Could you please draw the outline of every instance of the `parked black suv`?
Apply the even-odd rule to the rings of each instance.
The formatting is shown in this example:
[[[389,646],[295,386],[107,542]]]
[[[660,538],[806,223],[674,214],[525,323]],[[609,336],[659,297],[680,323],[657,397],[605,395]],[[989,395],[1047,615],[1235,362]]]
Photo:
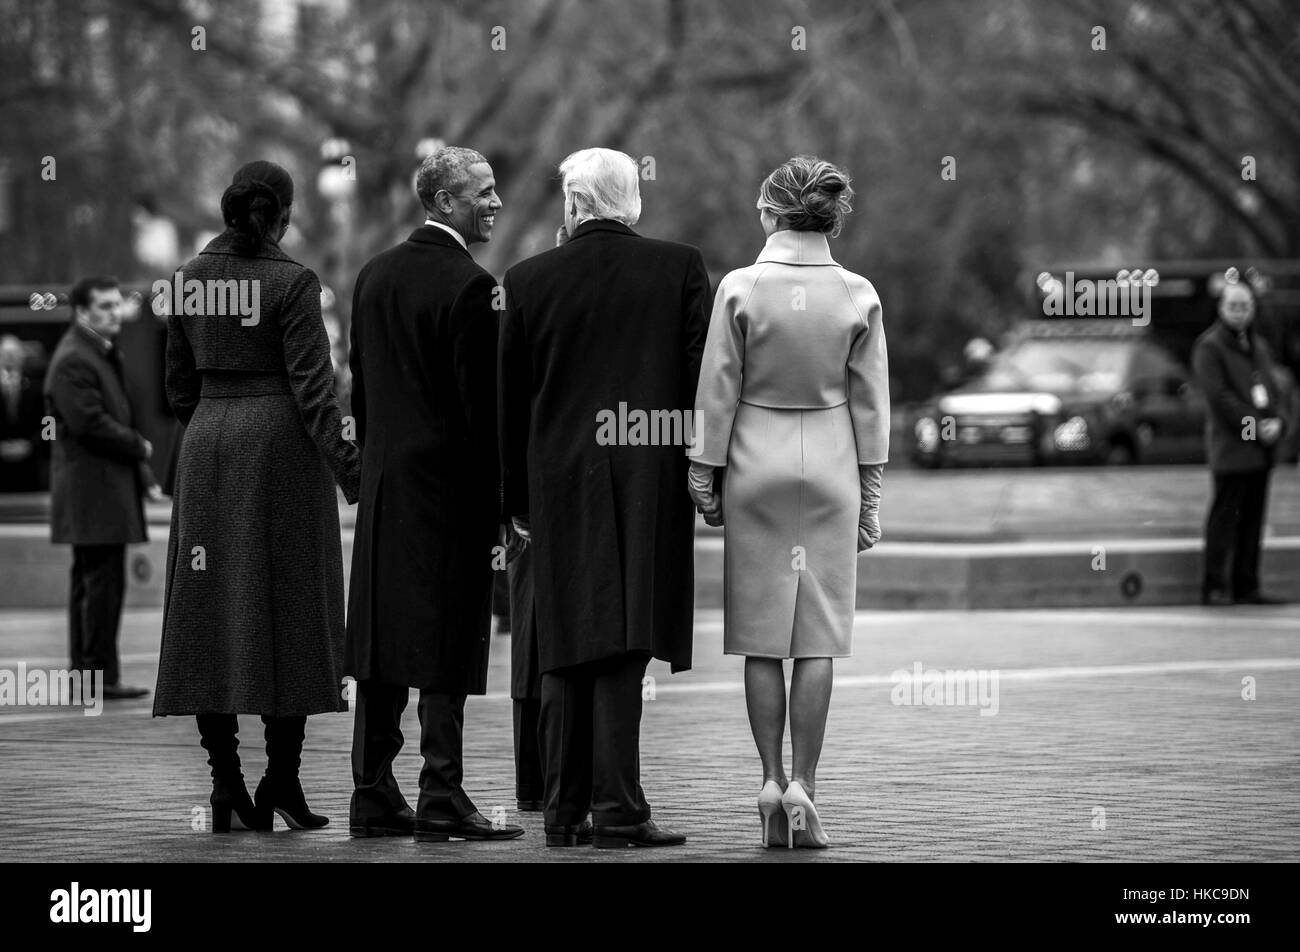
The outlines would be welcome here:
[[[1134,330],[1128,321],[1058,322],[1026,321],[1017,340],[992,358],[988,366],[974,378],[920,408],[912,424],[912,457],[918,464],[931,467],[966,464],[1064,464],[1204,461],[1205,402],[1189,371],[1152,337]]]

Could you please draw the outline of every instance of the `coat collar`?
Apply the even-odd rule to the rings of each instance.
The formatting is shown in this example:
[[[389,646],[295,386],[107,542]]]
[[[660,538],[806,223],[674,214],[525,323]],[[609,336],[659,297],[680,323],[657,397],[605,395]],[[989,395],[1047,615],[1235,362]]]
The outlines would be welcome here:
[[[78,339],[91,348],[97,353],[106,356],[112,351],[114,342],[106,338],[84,325],[74,317],[72,324],[73,331]]]
[[[251,256],[241,254],[236,250],[237,238],[234,229],[227,228],[224,232],[211,240],[199,254],[218,254],[286,261],[293,262],[293,259],[283,252],[275,242],[270,240],[265,241],[255,254]]]
[[[635,231],[628,226],[615,220],[599,219],[590,219],[579,224],[570,237],[570,240],[575,240],[595,232],[607,231],[635,237],[639,237]]]
[[[767,238],[766,244],[755,263],[775,262],[799,265],[839,265],[831,256],[827,239],[824,233],[809,231],[797,231],[788,229],[775,232]]]
[[[421,244],[428,244],[437,245],[453,249],[460,253],[472,258],[467,248],[459,243],[445,230],[436,226],[425,224],[415,229],[408,238],[409,241]]]
[[[1244,333],[1249,344],[1249,349],[1243,348],[1239,334],[1228,326],[1222,319],[1216,318],[1214,328],[1220,342],[1224,345],[1236,351],[1243,353],[1252,353],[1257,347],[1254,321],[1249,325]]]

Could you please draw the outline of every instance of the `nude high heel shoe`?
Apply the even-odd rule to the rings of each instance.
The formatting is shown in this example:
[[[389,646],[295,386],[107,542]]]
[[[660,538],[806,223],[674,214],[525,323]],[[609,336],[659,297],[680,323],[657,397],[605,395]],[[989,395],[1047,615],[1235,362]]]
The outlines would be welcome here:
[[[764,847],[787,845],[788,835],[788,828],[782,802],[782,791],[780,786],[775,780],[769,780],[764,785],[758,797],[758,809],[762,825],[762,843]]]
[[[791,781],[782,797],[782,803],[789,827],[788,847],[795,846],[820,849],[828,848],[829,843],[828,838],[822,829],[816,809],[811,799],[797,781]]]

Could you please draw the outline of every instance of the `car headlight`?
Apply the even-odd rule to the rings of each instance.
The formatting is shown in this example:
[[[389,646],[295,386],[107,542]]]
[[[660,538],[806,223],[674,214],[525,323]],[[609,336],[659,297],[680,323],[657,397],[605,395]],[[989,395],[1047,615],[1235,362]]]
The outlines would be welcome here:
[[[1055,427],[1053,433],[1053,442],[1057,449],[1063,451],[1080,451],[1089,448],[1091,441],[1087,420],[1080,416],[1073,416]]]
[[[1060,398],[1051,394],[1038,394],[1033,397],[1031,404],[1031,409],[1036,413],[1047,416],[1054,415],[1060,412],[1062,404]]]

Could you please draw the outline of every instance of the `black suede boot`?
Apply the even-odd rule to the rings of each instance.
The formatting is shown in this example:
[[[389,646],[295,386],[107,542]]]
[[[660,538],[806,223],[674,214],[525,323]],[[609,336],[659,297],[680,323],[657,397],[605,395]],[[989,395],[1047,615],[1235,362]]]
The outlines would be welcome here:
[[[238,754],[237,716],[232,714],[204,714],[196,716],[202,747],[208,752],[213,782],[213,787],[210,801],[212,808],[212,829],[214,833],[226,833],[235,830],[270,830],[270,814],[258,810],[246,790]]]
[[[327,817],[312,813],[305,800],[299,777],[301,754],[305,733],[306,717],[271,717],[264,715],[266,747],[268,762],[267,771],[254,794],[257,808],[270,818],[273,812],[281,816],[291,829],[313,829],[326,826],[329,821]]]

